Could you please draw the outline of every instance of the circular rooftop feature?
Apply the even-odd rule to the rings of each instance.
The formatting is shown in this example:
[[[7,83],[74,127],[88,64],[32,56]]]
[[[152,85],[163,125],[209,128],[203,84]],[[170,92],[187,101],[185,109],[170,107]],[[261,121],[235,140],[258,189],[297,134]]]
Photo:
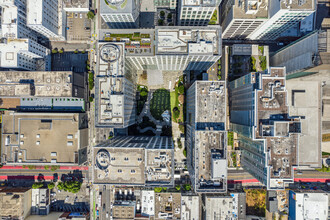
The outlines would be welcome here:
[[[108,151],[104,149],[100,149],[97,153],[96,158],[96,163],[97,167],[101,170],[103,170],[107,169],[110,164],[110,155]]]
[[[113,62],[118,60],[120,56],[120,50],[117,45],[113,44],[109,43],[111,44],[106,44],[101,47],[100,51],[100,55],[101,59],[105,62]]]
[[[123,9],[126,7],[127,3],[128,0],[104,0],[107,5],[112,9],[114,10]]]

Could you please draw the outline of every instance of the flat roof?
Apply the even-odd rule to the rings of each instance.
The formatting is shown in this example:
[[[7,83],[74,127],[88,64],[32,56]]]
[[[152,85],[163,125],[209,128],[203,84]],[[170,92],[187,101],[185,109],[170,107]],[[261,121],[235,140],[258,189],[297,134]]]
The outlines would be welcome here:
[[[11,190],[5,190],[7,189],[0,191],[0,216],[4,217],[8,217],[10,216],[14,218],[16,217],[17,218],[26,217],[27,214],[23,212],[29,211],[31,210],[27,210],[31,207],[31,199],[28,195],[24,196],[24,193],[30,190],[31,192],[33,191],[29,189],[17,190],[19,191]]]
[[[112,14],[133,13],[136,7],[139,7],[137,6],[136,5],[136,1],[132,0],[100,0],[100,13],[103,14]]]
[[[177,192],[179,193],[155,193],[155,218],[158,219],[181,219],[181,193]]]
[[[89,8],[89,0],[63,0],[64,8],[65,9],[71,8],[76,9]]]
[[[221,55],[221,27],[213,27],[207,26],[209,27],[156,27],[156,42],[158,42],[156,45],[156,53],[160,55],[163,54],[178,54],[201,55]]]
[[[197,219],[200,215],[200,200],[198,195],[182,195],[181,198],[181,219],[186,220],[193,219],[191,218],[195,218]]]
[[[62,72],[56,71],[0,71],[0,96],[9,97],[29,97],[33,96],[38,97],[70,97],[73,95],[72,86],[72,80],[73,73],[69,71]]]
[[[285,1],[281,1],[280,4],[281,9],[298,10],[316,10],[316,1],[314,0],[283,0]]]
[[[2,116],[2,156],[5,156],[7,163],[77,163],[78,157],[78,151],[83,142],[80,138],[81,134],[79,128],[80,119],[79,114],[69,113],[23,113],[8,111]]]
[[[236,19],[249,19],[264,18],[268,18],[268,1],[270,0],[263,0],[259,1],[253,0],[247,0],[242,4],[239,0],[235,0],[235,2],[232,9],[233,11],[233,18]]]
[[[154,137],[122,136],[118,136],[94,147],[95,165],[94,174],[95,183],[104,183],[132,185],[172,185],[174,172],[173,167],[173,148],[172,139],[168,137]]]
[[[219,5],[221,1],[217,0],[183,0],[181,4],[183,5],[181,6],[195,6],[214,7],[219,6]]]
[[[195,81],[196,89],[196,111],[195,115],[196,119],[195,118],[196,123],[204,124],[210,129],[213,127],[214,130],[219,130],[211,124],[223,124],[221,130],[225,130],[226,124],[226,83],[223,81]]]

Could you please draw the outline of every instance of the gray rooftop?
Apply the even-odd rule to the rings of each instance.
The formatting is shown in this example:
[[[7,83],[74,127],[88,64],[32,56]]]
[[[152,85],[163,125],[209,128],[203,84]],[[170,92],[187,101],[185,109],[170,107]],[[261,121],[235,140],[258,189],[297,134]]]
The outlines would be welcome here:
[[[72,97],[72,72],[66,72],[50,71],[46,72],[40,71],[36,72],[30,71],[4,71],[0,73],[0,96],[10,97],[14,96],[19,97],[28,97],[32,96],[41,97]]]

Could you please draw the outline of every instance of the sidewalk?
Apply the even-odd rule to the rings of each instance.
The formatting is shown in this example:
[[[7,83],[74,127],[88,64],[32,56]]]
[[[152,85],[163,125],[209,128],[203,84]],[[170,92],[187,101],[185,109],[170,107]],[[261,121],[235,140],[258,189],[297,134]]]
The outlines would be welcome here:
[[[62,170],[88,170],[88,166],[61,166],[57,169]],[[29,169],[27,164],[25,168],[22,167],[24,166],[8,166],[6,165],[1,168],[2,169],[16,170],[23,169]],[[45,170],[44,167],[45,166],[35,166],[37,167],[32,170],[40,169],[38,170]],[[52,165],[46,165],[49,166],[49,171]]]

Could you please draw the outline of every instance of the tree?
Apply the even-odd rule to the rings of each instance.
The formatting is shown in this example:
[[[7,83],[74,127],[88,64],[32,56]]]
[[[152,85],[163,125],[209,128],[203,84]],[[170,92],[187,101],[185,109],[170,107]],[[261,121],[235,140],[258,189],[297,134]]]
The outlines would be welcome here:
[[[43,183],[41,182],[36,182],[38,183],[34,183],[32,186],[33,189],[38,189],[42,187],[43,185]]]
[[[160,193],[162,191],[162,187],[155,187],[154,190],[156,193]]]
[[[48,164],[47,166],[46,164],[44,167],[45,170],[48,170],[49,168]]]
[[[174,107],[173,110],[173,115],[174,119],[177,119],[180,115],[180,110],[176,107]]]
[[[140,93],[141,96],[147,96],[148,94],[148,92],[144,90],[143,89]]]
[[[64,188],[64,183],[63,182],[59,182],[57,186],[57,187],[59,190],[63,190]]]
[[[93,97],[90,96],[89,98],[89,102],[93,102]]]
[[[181,190],[181,186],[179,185],[178,185],[175,187],[177,191],[180,191]]]
[[[55,54],[58,52],[57,48],[53,49],[52,48],[52,53]]]
[[[0,164],[0,168],[4,167],[3,166],[3,164]]]
[[[64,50],[63,48],[58,51],[61,55],[64,51]]]
[[[184,133],[185,129],[184,125],[182,124],[179,125],[179,131],[180,129],[181,133]]]
[[[184,87],[185,86],[181,85],[178,87],[178,93],[180,94],[184,94]]]
[[[77,48],[74,52],[76,54],[80,53],[79,52]]]
[[[50,189],[50,190],[54,188],[55,186],[56,185],[52,182],[47,185],[48,189]]]
[[[52,165],[51,167],[51,171],[54,171],[60,168],[60,166]]]
[[[89,11],[87,14],[88,19],[92,20],[93,18],[94,20],[95,14],[91,11]]]
[[[172,19],[172,14],[170,12],[167,16],[168,19]]]
[[[160,11],[160,16],[163,17],[165,16],[165,12],[164,11]]]
[[[158,20],[158,25],[162,26],[164,23],[165,22],[161,19]]]
[[[186,158],[187,156],[186,147],[183,151],[183,154]]]
[[[189,184],[185,184],[184,187],[185,191],[190,191],[191,189],[191,185]]]

